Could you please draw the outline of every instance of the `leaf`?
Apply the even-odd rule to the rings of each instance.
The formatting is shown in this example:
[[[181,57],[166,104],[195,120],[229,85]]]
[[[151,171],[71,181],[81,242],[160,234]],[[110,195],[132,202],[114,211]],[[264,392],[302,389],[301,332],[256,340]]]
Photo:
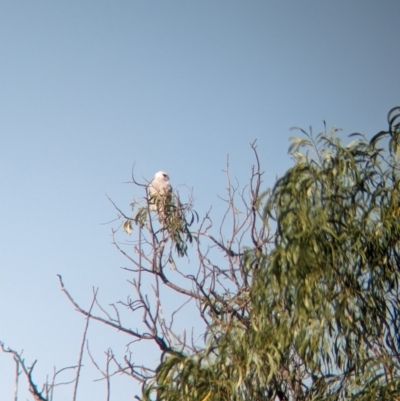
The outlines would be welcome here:
[[[387,117],[390,128],[391,127],[393,126],[396,119],[400,118],[400,106],[397,106],[393,108],[388,112],[388,117]],[[396,125],[398,125],[397,123]]]
[[[375,147],[377,142],[383,137],[389,134],[388,133],[387,131],[380,131],[380,132],[372,137],[370,141],[370,146],[371,144],[374,148]]]
[[[301,147],[305,147],[307,146],[311,147],[312,145],[312,143],[307,139],[305,139],[297,137],[290,137],[289,139],[291,142],[291,144],[288,151],[290,154],[298,151]]]
[[[201,401],[207,401],[209,398],[211,394],[211,389],[207,394]]]
[[[132,231],[131,225],[131,221],[130,220],[126,220],[123,225],[123,230],[130,235],[131,235]]]
[[[356,139],[347,144],[346,148],[349,149],[353,148],[354,147],[356,146],[354,145],[358,145],[360,141],[358,140],[360,139]]]

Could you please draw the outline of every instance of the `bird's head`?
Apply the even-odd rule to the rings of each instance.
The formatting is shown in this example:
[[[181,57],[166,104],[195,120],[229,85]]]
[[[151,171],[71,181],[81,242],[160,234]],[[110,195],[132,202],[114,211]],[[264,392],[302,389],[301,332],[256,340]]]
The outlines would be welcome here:
[[[160,171],[156,173],[154,177],[156,179],[161,179],[166,181],[170,180],[169,179],[168,173],[167,173],[164,171]]]

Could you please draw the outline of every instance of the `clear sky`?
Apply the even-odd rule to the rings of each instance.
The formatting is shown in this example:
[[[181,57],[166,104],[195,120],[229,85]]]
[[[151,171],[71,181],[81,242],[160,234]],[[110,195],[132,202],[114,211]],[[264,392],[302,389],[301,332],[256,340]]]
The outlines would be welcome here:
[[[225,193],[224,167],[229,153],[232,173],[245,186],[253,159],[249,144],[257,137],[266,188],[292,164],[287,152],[292,126],[313,127],[315,132],[322,130],[323,122],[343,128],[343,135],[358,131],[370,136],[386,127],[386,114],[390,108],[400,104],[399,1],[295,0],[214,1],[74,0],[0,1],[0,188],[0,340],[16,350],[23,350],[28,365],[38,358],[36,381],[42,382],[55,365],[59,368],[76,363],[84,320],[68,303],[60,291],[56,274],[62,274],[65,284],[83,306],[89,306],[92,286],[100,288],[100,298],[106,305],[126,297],[129,292],[126,280],[130,277],[119,268],[127,264],[109,242],[111,226],[103,224],[117,216],[105,193],[127,212],[132,198],[142,195],[132,185],[122,184],[130,179],[133,164],[137,176],[150,180],[156,171],[163,169],[169,173],[172,185],[186,184],[194,190],[197,211],[201,214],[212,205],[216,218],[222,209],[218,196]],[[110,345],[122,351],[129,338],[93,324],[89,336],[96,357],[101,358]],[[11,356],[0,354],[0,386],[3,400],[12,399],[14,366]],[[88,360],[80,400],[103,399],[104,384],[91,382],[99,375],[91,371]],[[117,379],[112,400],[132,400],[136,386]],[[71,398],[60,390],[58,400]]]

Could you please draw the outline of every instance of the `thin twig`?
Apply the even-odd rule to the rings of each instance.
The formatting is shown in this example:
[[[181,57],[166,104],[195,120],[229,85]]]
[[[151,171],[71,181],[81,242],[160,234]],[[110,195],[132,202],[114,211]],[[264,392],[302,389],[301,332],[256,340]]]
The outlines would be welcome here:
[[[18,393],[19,381],[19,377],[21,372],[19,368],[20,367],[20,363],[18,359],[14,356],[14,360],[16,365],[15,368],[16,368],[15,373],[15,384],[14,397],[14,401],[17,401],[18,399]]]
[[[93,288],[93,297],[92,302],[89,309],[88,314],[86,318],[85,326],[82,339],[78,361],[75,384],[73,394],[73,401],[76,401],[77,392],[82,364],[83,354],[84,350],[84,346],[86,339],[87,334],[89,325],[90,315],[96,300],[98,289],[94,290]]]

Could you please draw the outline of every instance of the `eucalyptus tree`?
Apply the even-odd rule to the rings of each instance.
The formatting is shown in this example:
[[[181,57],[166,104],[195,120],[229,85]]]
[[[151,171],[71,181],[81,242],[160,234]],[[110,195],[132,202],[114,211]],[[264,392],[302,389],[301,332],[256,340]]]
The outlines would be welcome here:
[[[368,140],[360,134],[352,134],[353,140],[345,146],[337,134],[337,129],[317,135],[301,130],[302,137],[292,138],[291,152],[294,157],[294,165],[278,180],[272,190],[259,196],[259,180],[252,190],[245,217],[249,223],[245,239],[240,236],[240,249],[233,249],[234,239],[224,246],[233,283],[239,283],[233,292],[202,291],[201,312],[207,311],[204,347],[193,352],[165,351],[153,378],[145,382],[145,399],[173,400],[363,400],[400,399],[400,302],[399,298],[400,182],[399,167],[400,145],[400,107],[390,110],[388,117],[389,128]]]
[[[256,144],[251,144],[255,159],[248,185],[243,190],[233,181],[227,168],[226,210],[218,223],[209,210],[199,220],[190,188],[181,187],[148,199],[149,182],[140,182],[132,175],[132,183],[143,195],[132,202],[132,214],[115,205],[121,224],[112,231],[113,243],[130,264],[122,269],[130,275],[131,293],[108,309],[99,304],[96,290],[89,310],[81,307],[59,279],[64,293],[87,321],[79,358],[74,390],[75,400],[85,339],[90,335],[89,321],[94,320],[131,337],[125,356],[121,356],[111,350],[107,351],[107,370],[98,368],[107,384],[107,399],[111,399],[109,382],[116,373],[141,383],[142,393],[134,397],[140,400],[197,401],[240,401],[395,400],[400,398],[400,301],[399,297],[400,251],[400,106],[388,113],[388,128],[368,140],[360,134],[352,134],[350,142],[344,145],[336,128],[316,135],[300,129],[300,136],[293,138],[289,151],[293,157],[293,166],[268,190],[263,187],[261,169]],[[54,380],[40,392],[33,379],[32,368],[25,369],[32,394],[38,399],[49,401],[53,399]],[[138,359],[145,344],[151,344],[160,357],[157,364]],[[20,365],[26,367],[19,354],[9,348]],[[190,322],[184,321],[189,312],[193,318]]]

